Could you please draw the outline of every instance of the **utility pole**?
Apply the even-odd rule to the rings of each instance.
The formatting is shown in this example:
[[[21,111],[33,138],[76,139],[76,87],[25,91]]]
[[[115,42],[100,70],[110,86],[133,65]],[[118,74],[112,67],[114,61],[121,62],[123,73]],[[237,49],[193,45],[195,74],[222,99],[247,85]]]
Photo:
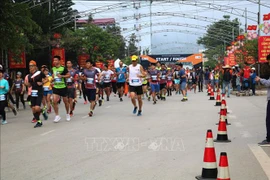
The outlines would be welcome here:
[[[152,38],[153,34],[152,29],[152,4],[153,0],[150,0],[150,54],[152,54]]]
[[[259,29],[260,24],[260,20],[261,8],[261,0],[258,0],[258,40],[260,36],[260,27]],[[258,61],[258,76],[260,76],[260,64]]]
[[[247,8],[245,8],[245,33],[247,33]]]
[[[48,47],[49,51],[49,67],[53,66],[52,65],[52,61],[51,50],[51,44],[49,44],[49,49]],[[51,0],[49,0],[48,6],[49,4],[48,11],[50,17],[51,14]],[[51,26],[49,26],[49,34],[51,37]]]

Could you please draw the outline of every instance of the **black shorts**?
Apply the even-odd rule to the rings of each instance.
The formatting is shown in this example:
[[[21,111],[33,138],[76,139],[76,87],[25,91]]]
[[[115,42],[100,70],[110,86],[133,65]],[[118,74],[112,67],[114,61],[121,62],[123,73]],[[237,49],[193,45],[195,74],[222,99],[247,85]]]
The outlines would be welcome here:
[[[43,94],[39,94],[41,95],[38,95],[38,97],[31,97],[31,107],[37,106],[41,106],[42,100],[43,98]]]
[[[161,84],[160,85],[160,90],[165,89],[167,84],[165,83]]]
[[[104,82],[103,84],[103,88],[106,88],[111,87],[111,82],[107,83]]]
[[[125,83],[123,82],[117,82],[117,84],[116,84],[118,89],[120,89],[122,86],[124,89]]]
[[[133,92],[137,94],[138,95],[142,95],[143,93],[142,85],[140,86],[133,86],[129,85],[129,92]]]
[[[96,89],[86,89],[85,92],[86,90],[86,95],[88,99],[89,103],[91,101],[95,101],[96,99]]]
[[[75,97],[75,88],[68,88],[67,91],[67,97],[70,98],[74,99]]]
[[[62,97],[66,97],[67,95],[67,88],[63,88],[59,89],[53,88],[53,94],[54,94],[58,95]]]

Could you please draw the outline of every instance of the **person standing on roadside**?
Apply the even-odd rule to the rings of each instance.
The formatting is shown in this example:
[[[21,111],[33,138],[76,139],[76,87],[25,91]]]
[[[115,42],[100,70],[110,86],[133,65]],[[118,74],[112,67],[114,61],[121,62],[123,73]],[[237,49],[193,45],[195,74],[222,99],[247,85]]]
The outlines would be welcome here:
[[[259,143],[258,144],[263,146],[264,145],[268,145],[266,146],[270,145],[270,75],[268,80],[266,79],[261,78],[257,76],[255,79],[258,83],[259,82],[268,88],[267,91],[267,99],[268,103],[267,103],[266,120],[266,139]],[[270,68],[270,54],[269,54],[266,59],[267,59],[269,68]]]
[[[227,91],[227,95],[228,99],[230,97],[230,93],[231,85],[232,76],[230,72],[231,67],[227,65],[225,66],[223,66],[224,72],[223,77],[223,81],[222,94],[224,94],[225,96],[226,92],[226,86],[228,90]]]

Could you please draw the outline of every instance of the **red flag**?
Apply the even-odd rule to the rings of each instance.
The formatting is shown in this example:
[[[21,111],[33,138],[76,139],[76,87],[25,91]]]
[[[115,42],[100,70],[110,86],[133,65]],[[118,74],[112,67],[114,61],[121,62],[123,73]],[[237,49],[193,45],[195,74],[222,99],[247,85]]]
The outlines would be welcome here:
[[[253,25],[252,28],[252,30],[257,30],[257,25]]]
[[[263,21],[267,21],[270,20],[270,13],[268,14],[263,15]]]
[[[247,31],[248,30],[252,30],[252,26],[248,25]]]

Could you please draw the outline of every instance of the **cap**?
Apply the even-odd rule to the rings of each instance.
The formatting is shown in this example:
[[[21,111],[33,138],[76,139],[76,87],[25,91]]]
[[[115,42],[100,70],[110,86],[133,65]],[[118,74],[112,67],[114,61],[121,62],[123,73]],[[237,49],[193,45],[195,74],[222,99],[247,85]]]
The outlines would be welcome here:
[[[131,58],[132,61],[136,61],[138,58],[139,57],[135,55],[134,54]]]
[[[36,62],[33,60],[32,59],[29,63],[29,65],[35,65],[36,67]]]
[[[17,75],[21,75],[23,74],[19,71],[18,70]]]
[[[47,66],[46,65],[42,65],[41,68],[47,68]]]
[[[250,68],[253,70],[256,70],[256,68],[254,67]]]

